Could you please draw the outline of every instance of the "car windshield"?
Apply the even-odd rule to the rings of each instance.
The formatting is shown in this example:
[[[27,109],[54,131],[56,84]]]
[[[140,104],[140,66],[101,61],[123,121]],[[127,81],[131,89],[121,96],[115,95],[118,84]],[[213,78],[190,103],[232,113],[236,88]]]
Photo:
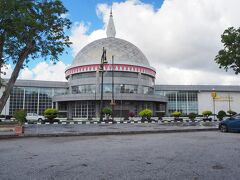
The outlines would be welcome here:
[[[236,116],[232,117],[235,119],[240,119],[240,115]]]

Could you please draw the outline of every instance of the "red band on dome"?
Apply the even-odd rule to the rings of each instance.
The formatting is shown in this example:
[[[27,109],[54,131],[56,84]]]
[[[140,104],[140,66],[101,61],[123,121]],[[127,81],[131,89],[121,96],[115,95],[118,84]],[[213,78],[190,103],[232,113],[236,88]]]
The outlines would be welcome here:
[[[113,67],[114,71],[118,71],[135,72],[139,72],[150,75],[151,76],[155,77],[156,72],[153,69],[145,67],[133,65],[121,64],[114,64]],[[84,72],[88,72],[97,71],[100,67],[100,65],[98,64],[94,64],[92,65],[88,65],[72,67],[66,70],[65,72],[65,76],[68,77],[70,75]],[[112,69],[112,64],[105,64],[104,66],[104,70],[107,71],[111,71]]]

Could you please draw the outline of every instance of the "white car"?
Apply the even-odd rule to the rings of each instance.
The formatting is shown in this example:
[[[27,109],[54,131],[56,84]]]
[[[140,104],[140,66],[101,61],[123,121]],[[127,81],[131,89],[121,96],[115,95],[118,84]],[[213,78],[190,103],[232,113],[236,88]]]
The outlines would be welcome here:
[[[45,119],[44,116],[39,115],[35,113],[27,113],[27,114],[26,118],[27,122],[38,122],[36,121],[40,122]]]

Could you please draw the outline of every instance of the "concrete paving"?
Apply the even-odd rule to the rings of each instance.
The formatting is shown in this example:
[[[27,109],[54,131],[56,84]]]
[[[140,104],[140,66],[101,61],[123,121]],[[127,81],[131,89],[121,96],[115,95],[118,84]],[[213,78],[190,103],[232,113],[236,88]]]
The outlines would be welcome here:
[[[6,179],[11,180],[15,179],[22,180],[34,179],[35,180],[56,179],[60,180],[77,179],[91,180],[100,179],[110,180],[115,179],[123,179],[140,180],[144,179],[171,180],[187,179],[196,180],[211,180],[215,179],[224,180],[238,180],[240,175],[240,164],[239,157],[240,151],[239,134],[235,133],[223,133],[216,131],[214,132],[200,132],[157,134],[106,136],[66,137],[29,138],[11,139],[0,140],[0,179]]]

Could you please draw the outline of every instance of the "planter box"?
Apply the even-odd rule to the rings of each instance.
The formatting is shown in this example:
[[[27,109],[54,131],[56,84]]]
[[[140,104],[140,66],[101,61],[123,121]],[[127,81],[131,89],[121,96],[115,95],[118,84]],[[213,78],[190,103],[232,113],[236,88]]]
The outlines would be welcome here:
[[[16,135],[22,135],[24,132],[24,126],[22,125],[15,125],[15,131]]]
[[[15,131],[15,125],[13,124],[8,124],[10,125],[5,124],[1,124],[0,127],[0,132],[6,132]]]
[[[183,118],[174,118],[174,121],[177,122],[178,121],[183,122]]]
[[[203,118],[204,123],[206,121],[212,121],[212,118]]]

